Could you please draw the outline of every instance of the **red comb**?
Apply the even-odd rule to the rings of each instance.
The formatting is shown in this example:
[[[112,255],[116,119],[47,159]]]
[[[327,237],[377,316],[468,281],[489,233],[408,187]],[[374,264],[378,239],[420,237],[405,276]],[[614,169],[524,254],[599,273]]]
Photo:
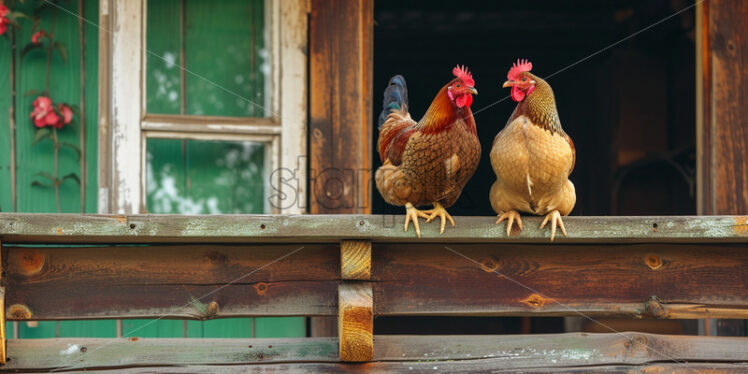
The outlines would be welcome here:
[[[463,85],[464,84],[468,86],[473,87],[475,83],[470,72],[469,72],[465,66],[463,66],[457,65],[452,71],[455,76],[463,81]]]
[[[522,60],[518,59],[517,63],[514,63],[512,67],[509,71],[507,77],[510,80],[518,80],[521,73],[531,71],[532,67],[532,63],[526,60],[527,59]]]

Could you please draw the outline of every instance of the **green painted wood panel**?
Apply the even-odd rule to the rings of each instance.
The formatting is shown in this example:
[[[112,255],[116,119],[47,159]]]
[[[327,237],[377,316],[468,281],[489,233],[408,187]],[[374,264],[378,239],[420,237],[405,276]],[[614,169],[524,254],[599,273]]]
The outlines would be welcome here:
[[[260,338],[266,338],[297,337],[304,336],[306,328],[306,319],[302,317],[264,317],[260,318],[255,318],[255,337]]]
[[[163,319],[159,320],[149,319],[136,319],[132,320],[122,320],[122,333],[123,337],[165,338],[179,338],[183,337],[183,329],[184,321],[180,320],[171,320]]]
[[[26,95],[30,90],[45,91],[46,51],[38,47],[21,58],[19,53],[17,67],[17,85],[18,89],[16,118],[17,124],[17,186],[18,210],[24,212],[51,212],[56,210],[54,188],[30,187],[33,181],[49,182],[37,176],[41,172],[53,173],[53,148],[51,140],[44,140],[33,146],[31,145],[36,129],[29,119],[32,103],[38,95]],[[80,98],[80,72],[78,22],[76,18],[48,6],[42,13],[41,29],[51,31],[52,17],[56,19],[54,31],[55,40],[67,45],[68,57],[67,62],[63,61],[59,53],[53,53],[50,71],[50,97],[54,103],[63,102],[77,104]],[[79,212],[79,187],[73,180],[69,180],[61,186],[61,202],[62,212]],[[79,162],[75,153],[67,149],[60,149],[59,176],[79,171]],[[72,127],[66,127],[58,132],[60,141],[79,145],[78,132],[80,127],[77,123]],[[17,35],[17,42],[20,48],[30,42],[33,34],[32,28],[26,23]],[[71,12],[77,13],[77,3],[70,2],[60,4]]]
[[[10,62],[11,48],[11,41],[9,37],[0,37],[0,78],[0,178],[0,212],[7,212],[12,211],[11,183],[10,146],[10,120],[11,98]],[[12,31],[8,31],[5,35],[9,35]]]
[[[99,1],[85,0],[83,17],[90,22],[83,22],[85,37],[85,64],[86,78],[85,82],[86,144],[86,200],[85,209],[87,213],[96,213],[98,208],[98,102],[99,96],[98,83],[99,48],[98,41],[99,31],[98,27]]]
[[[38,49],[30,52],[22,60],[19,52],[16,57],[15,76],[17,91],[15,114],[16,126],[17,207],[19,212],[56,212],[54,192],[53,188],[31,187],[32,180],[44,180],[37,175],[41,172],[53,172],[53,149],[51,141],[45,140],[33,147],[31,143],[36,130],[29,117],[35,95],[24,95],[31,90],[43,91],[45,86],[46,55],[44,50]],[[55,53],[52,62],[50,84],[50,95],[53,101],[79,105],[81,91],[80,76],[81,68],[80,59],[79,18],[58,9],[55,16],[55,39],[67,46],[67,62],[63,61],[59,53]],[[86,66],[86,145],[87,149],[86,166],[88,177],[86,185],[86,212],[96,212],[97,192],[96,168],[97,164],[98,30],[95,26],[88,25],[83,28],[86,36],[85,56]],[[7,51],[0,54],[0,102],[0,133],[10,134],[8,113],[11,101],[10,84],[10,38],[0,38],[0,50]],[[10,137],[3,134],[0,138],[0,211],[12,211],[10,178]],[[61,188],[61,204],[63,212],[80,212],[80,185],[69,179]],[[77,154],[69,149],[61,149],[60,154],[60,177],[73,172],[80,175],[80,165]],[[80,146],[80,119],[76,116],[73,126],[60,131],[60,140]],[[31,40],[32,30],[30,21],[20,20],[22,28],[13,35],[19,51]],[[47,5],[42,12],[41,28],[50,31],[51,21],[55,8]],[[84,14],[89,18],[98,19],[98,1],[84,1],[85,7]],[[16,9],[30,13],[38,3],[28,1],[24,4],[16,3]],[[77,2],[71,1],[60,4],[70,13],[78,13]]]
[[[107,338],[116,337],[116,320],[88,320],[86,321],[59,321],[59,337],[92,337]]]
[[[187,337],[194,338],[252,338],[252,318],[232,318],[230,319],[224,319],[205,321],[187,321]]]
[[[24,339],[47,338],[51,338],[56,337],[57,323],[56,321],[40,321],[36,323],[23,322],[19,322],[19,338]]]

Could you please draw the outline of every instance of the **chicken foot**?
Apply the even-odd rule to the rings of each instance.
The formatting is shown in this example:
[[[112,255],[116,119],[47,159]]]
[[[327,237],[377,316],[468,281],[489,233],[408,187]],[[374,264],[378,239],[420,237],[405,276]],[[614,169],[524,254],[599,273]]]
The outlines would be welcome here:
[[[452,218],[443,206],[437,202],[433,202],[434,207],[433,209],[424,211],[424,213],[429,214],[427,218],[427,223],[432,221],[437,217],[441,217],[440,234],[443,234],[445,228],[446,220],[449,220],[453,228],[455,224]]]
[[[507,227],[506,231],[508,236],[510,236],[513,223],[516,221],[518,227],[521,232],[522,228],[522,222],[519,213],[515,210],[510,210],[499,215],[496,224],[498,224],[507,219]]]
[[[553,210],[546,215],[540,227],[542,230],[549,221],[551,222],[550,230],[551,228],[551,235],[550,240],[553,241],[555,236],[556,228],[558,226],[565,237],[568,236],[561,218],[561,215],[558,210]]]
[[[408,226],[410,221],[412,220],[416,233],[419,239],[421,236],[418,220],[419,217],[423,218],[427,218],[429,217],[427,213],[423,211],[421,211],[416,208],[410,203],[406,203],[405,207],[406,209],[406,215],[404,227],[404,231],[408,232]]]

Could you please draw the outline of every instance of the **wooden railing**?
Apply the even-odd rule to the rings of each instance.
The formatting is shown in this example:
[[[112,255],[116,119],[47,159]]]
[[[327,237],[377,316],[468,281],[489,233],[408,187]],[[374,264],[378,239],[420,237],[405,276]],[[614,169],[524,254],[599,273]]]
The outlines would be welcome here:
[[[551,243],[535,217],[523,218],[525,230],[508,238],[492,217],[456,217],[457,226],[439,235],[435,224],[422,225],[423,239],[402,230],[402,217],[338,215],[332,216],[132,216],[0,214],[4,297],[3,321],[104,318],[168,318],[201,319],[256,316],[339,316],[339,338],[261,339],[137,339],[137,334],[119,339],[74,338],[7,341],[7,360],[0,370],[43,371],[113,370],[173,372],[241,372],[247,370],[305,371],[448,372],[498,370],[521,370],[525,372],[626,372],[682,370],[724,372],[748,371],[748,337],[671,336],[612,331],[602,334],[581,334],[457,336],[373,336],[374,317],[400,315],[521,316],[561,316],[653,318],[665,319],[748,318],[748,217],[569,217],[564,219],[569,235]],[[372,361],[364,365],[352,365],[349,361]]]

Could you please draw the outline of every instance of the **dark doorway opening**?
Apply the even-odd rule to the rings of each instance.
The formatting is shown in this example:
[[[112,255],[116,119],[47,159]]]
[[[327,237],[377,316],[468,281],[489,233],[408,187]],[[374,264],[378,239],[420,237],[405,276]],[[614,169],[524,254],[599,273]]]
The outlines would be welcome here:
[[[512,62],[524,57],[534,63],[533,73],[545,78],[554,74],[548,81],[554,90],[563,127],[573,140],[577,150],[576,166],[570,178],[577,188],[577,203],[572,215],[663,215],[696,213],[695,190],[695,13],[693,8],[677,13],[693,4],[687,0],[579,0],[563,2],[544,0],[517,2],[500,1],[376,0],[375,5],[374,48],[374,122],[381,111],[382,92],[391,76],[402,73],[408,83],[411,115],[417,120],[421,117],[438,90],[451,79],[451,69],[456,64],[466,64],[472,72],[479,92],[472,105],[483,150],[479,168],[450,212],[453,216],[472,215],[485,216],[494,215],[488,200],[488,192],[495,178],[488,159],[493,138],[504,126],[516,103],[507,98],[509,91],[500,87]],[[374,188],[372,212],[376,214],[403,214],[403,208],[386,205]],[[373,136],[374,168],[381,164],[375,147],[378,136],[375,127]]]

